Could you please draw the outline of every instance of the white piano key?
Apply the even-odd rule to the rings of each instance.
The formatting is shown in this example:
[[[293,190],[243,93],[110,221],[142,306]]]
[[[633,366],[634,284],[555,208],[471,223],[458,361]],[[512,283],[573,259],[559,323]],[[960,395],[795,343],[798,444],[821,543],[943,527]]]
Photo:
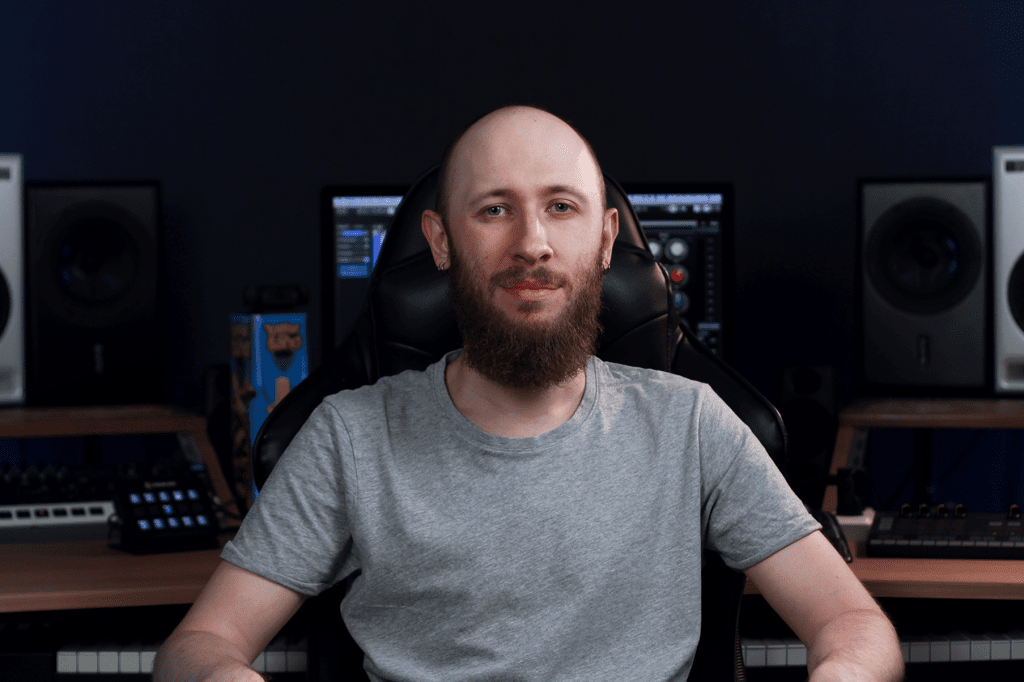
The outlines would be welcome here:
[[[78,674],[77,661],[77,645],[71,644],[62,648],[57,652],[56,671],[59,674]]]
[[[912,636],[907,638],[907,642],[909,646],[909,655],[905,662],[914,663],[925,663],[930,662],[930,640],[923,636]]]
[[[287,649],[286,660],[286,664],[287,672],[306,672],[307,668],[307,652],[308,646],[306,638],[303,638],[298,641],[290,644]]]
[[[121,649],[119,653],[119,672],[123,674],[141,674],[141,656],[142,648],[141,644],[132,644]]]
[[[1024,660],[1024,631],[1018,630],[1013,630],[1008,633],[1011,641],[1011,660]]]
[[[937,663],[950,662],[950,640],[948,636],[940,635],[932,635],[929,644],[930,649],[929,658],[930,662]]]
[[[766,666],[766,646],[762,640],[754,639],[744,639],[742,642],[744,665],[748,667],[762,667]]]
[[[991,660],[1011,660],[1011,640],[1006,634],[989,632],[984,635],[990,640],[990,652]]]
[[[118,645],[111,643],[103,643],[97,647],[97,666],[98,672],[107,674],[119,672],[119,649]]]
[[[805,667],[807,664],[808,654],[806,646],[799,640],[787,641],[787,665]]]
[[[140,672],[144,674],[152,674],[153,672],[156,653],[160,645],[147,646],[144,645],[140,653]]]
[[[971,661],[987,661],[991,660],[991,641],[985,635],[975,634],[970,634],[971,646]]]
[[[950,633],[950,662],[956,662],[971,661],[971,642],[969,638],[965,633],[959,632]]]
[[[99,672],[98,667],[98,650],[92,647],[83,647],[78,650],[77,655],[78,661],[77,663],[78,673],[94,674]]]
[[[782,667],[786,666],[787,652],[787,647],[784,641],[777,639],[764,639],[766,650],[766,665],[770,667]]]

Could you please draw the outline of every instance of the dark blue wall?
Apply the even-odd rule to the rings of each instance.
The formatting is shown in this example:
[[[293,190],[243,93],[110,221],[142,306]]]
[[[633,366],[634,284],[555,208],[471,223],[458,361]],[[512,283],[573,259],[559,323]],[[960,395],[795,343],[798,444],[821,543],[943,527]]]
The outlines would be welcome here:
[[[317,294],[317,190],[326,183],[409,183],[437,160],[448,138],[473,115],[507,101],[541,103],[572,120],[591,138],[607,171],[623,181],[728,180],[736,185],[739,338],[735,363],[767,396],[775,395],[781,367],[804,363],[836,365],[843,400],[853,398],[855,368],[855,179],[860,176],[989,174],[992,144],[1024,144],[1021,108],[1024,14],[1021,2],[870,2],[808,1],[657,3],[658,9],[554,9],[545,2],[493,3],[451,12],[440,3],[291,3],[110,0],[102,3],[60,2],[5,3],[0,15],[4,49],[0,70],[0,150],[23,153],[27,180],[160,179],[166,210],[165,263],[171,401],[185,403],[189,384],[206,364],[225,361],[228,349],[227,314],[238,309],[243,284],[302,282]],[[313,300],[310,336],[314,360],[320,358],[318,300]]]

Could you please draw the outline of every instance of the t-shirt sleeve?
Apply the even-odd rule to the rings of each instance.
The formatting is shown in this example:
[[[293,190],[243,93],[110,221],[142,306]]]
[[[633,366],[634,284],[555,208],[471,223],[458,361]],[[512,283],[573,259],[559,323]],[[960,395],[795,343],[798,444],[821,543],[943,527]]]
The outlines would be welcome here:
[[[790,487],[754,434],[709,387],[701,387],[698,434],[701,461],[702,521],[706,547],[719,553],[727,565],[738,570],[746,569],[795,541],[820,528]]]
[[[271,473],[232,541],[224,547],[221,557],[227,561],[311,597],[339,582],[357,567],[353,550],[349,519],[346,506],[344,461],[351,448],[348,434],[336,410],[326,402],[317,407],[286,449]]]

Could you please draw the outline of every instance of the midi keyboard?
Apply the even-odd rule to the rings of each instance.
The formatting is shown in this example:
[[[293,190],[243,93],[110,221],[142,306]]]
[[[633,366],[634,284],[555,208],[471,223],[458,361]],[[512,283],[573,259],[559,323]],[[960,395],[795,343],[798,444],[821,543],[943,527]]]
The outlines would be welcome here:
[[[905,504],[900,512],[877,512],[866,543],[867,557],[914,558],[989,559],[1024,559],[1024,531],[1019,507],[1013,504],[1007,513],[968,512],[964,506],[958,504],[951,508],[946,505],[934,507],[923,505],[913,508]]]

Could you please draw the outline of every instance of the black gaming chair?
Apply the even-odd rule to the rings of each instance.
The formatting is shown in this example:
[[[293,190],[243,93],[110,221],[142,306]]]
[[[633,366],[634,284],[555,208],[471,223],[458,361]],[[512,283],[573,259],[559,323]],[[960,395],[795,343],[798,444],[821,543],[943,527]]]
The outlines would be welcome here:
[[[258,489],[295,434],[324,396],[368,384],[408,369],[423,369],[462,344],[449,298],[447,276],[437,271],[421,229],[421,212],[436,205],[438,171],[435,167],[414,184],[397,210],[371,278],[366,302],[351,334],[323,365],[290,392],[266,419],[253,444],[253,472]],[[784,463],[787,436],[777,410],[745,380],[708,350],[675,316],[667,273],[651,256],[636,215],[620,185],[606,176],[608,205],[619,210],[619,232],[603,287],[602,334],[598,341],[598,356],[607,361],[668,371],[709,384],[751,429],[781,469]],[[702,630],[690,680],[744,680],[736,622],[746,576],[728,568],[717,555],[709,552],[702,573]],[[306,603],[310,608],[310,680],[367,679],[362,671],[362,655],[346,632],[339,616],[339,602],[348,584],[339,585]]]

